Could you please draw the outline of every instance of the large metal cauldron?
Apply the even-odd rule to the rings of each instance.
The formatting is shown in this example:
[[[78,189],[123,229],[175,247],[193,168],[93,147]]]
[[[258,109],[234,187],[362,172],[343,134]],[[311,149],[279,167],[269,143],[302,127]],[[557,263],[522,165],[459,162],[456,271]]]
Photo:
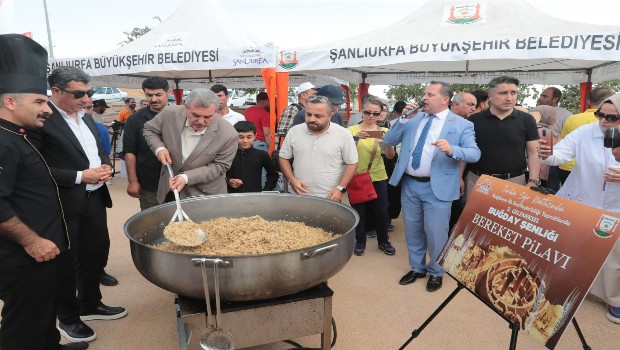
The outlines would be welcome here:
[[[136,267],[144,277],[154,284],[169,291],[195,298],[205,298],[200,267],[193,264],[191,260],[197,257],[219,258],[228,262],[228,266],[219,265],[220,290],[222,299],[232,301],[267,299],[298,292],[325,281],[342,269],[351,257],[355,240],[354,231],[359,219],[358,215],[351,207],[329,200],[315,197],[275,193],[255,193],[251,194],[235,194],[199,197],[182,201],[183,208],[191,219],[198,222],[219,217],[238,218],[259,215],[269,221],[280,220],[301,221],[310,226],[317,227],[339,234],[328,242],[298,250],[280,253],[236,256],[206,256],[165,251],[148,246],[164,241],[163,230],[168,223],[176,208],[174,203],[165,204],[136,214],[125,223],[124,232],[129,239],[133,261]]]

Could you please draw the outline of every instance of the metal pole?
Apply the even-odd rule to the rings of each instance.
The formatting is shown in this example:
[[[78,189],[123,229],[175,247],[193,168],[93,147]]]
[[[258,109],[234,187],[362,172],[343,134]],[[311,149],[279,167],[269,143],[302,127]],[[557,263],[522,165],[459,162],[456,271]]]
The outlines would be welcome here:
[[[45,16],[47,30],[48,40],[48,50],[50,57],[50,58],[54,58],[53,47],[51,33],[50,25],[48,15],[46,0],[43,0]]]

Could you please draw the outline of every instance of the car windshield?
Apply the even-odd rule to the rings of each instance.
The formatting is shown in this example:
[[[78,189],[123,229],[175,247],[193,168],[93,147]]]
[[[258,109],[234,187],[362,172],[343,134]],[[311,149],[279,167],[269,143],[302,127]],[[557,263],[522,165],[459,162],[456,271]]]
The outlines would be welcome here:
[[[95,93],[101,94],[105,94],[106,93],[106,89],[103,87],[95,87],[91,88],[95,91]]]

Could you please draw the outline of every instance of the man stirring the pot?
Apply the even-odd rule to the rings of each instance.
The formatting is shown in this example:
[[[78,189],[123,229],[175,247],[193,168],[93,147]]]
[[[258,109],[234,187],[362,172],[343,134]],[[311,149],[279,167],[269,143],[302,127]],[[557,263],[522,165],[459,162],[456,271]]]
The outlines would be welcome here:
[[[144,138],[151,149],[164,167],[170,163],[176,176],[171,179],[167,171],[163,171],[159,181],[157,199],[159,203],[174,201],[173,189],[177,189],[182,199],[193,196],[221,194],[227,193],[227,186],[225,177],[226,171],[230,168],[238,147],[238,134],[231,124],[217,115],[218,97],[214,92],[206,89],[194,89],[187,97],[184,106],[169,106],[152,119],[144,124]]]
[[[346,129],[329,121],[334,113],[331,102],[327,97],[315,95],[308,98],[306,110],[305,124],[300,124],[292,127],[287,134],[279,154],[279,164],[283,174],[290,184],[289,189],[299,194],[308,194],[326,198],[337,201],[341,201],[342,196],[346,191],[346,186],[355,174],[358,160],[357,149],[352,136]]]

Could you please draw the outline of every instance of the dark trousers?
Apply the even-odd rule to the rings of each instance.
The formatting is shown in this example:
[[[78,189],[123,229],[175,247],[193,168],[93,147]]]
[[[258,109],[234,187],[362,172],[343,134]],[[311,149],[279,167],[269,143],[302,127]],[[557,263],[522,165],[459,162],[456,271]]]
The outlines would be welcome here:
[[[558,169],[558,173],[559,179],[562,185],[566,182],[567,179],[571,172],[572,171],[567,171],[562,169]]]
[[[451,207],[451,213],[449,223],[449,233],[450,233],[452,229],[457,222],[461,215],[464,207],[463,204],[463,197],[453,201]]]
[[[377,199],[367,202],[356,204],[352,204],[352,206],[357,212],[360,218],[360,220],[355,230],[356,242],[366,242],[366,227],[365,222],[367,217],[374,216],[376,224],[377,239],[379,244],[384,243],[389,241],[388,234],[389,219],[388,212],[387,185],[387,180],[381,181],[373,181],[373,185],[378,196]]]
[[[562,182],[559,177],[559,170],[560,170],[558,166],[550,166],[548,175],[548,179],[545,187],[551,189],[556,192],[559,190]]]
[[[388,214],[390,219],[395,219],[399,217],[401,210],[401,188],[400,184],[393,186],[389,182],[387,186],[388,200]],[[383,154],[384,165],[389,179],[391,177],[398,159],[398,155],[391,159],[386,158]]]
[[[48,350],[57,349],[61,337],[56,327],[56,294],[57,284],[56,273],[58,264],[56,258],[48,262],[38,263],[34,262],[25,266],[14,267],[0,266],[0,298],[4,304],[2,311],[0,325],[0,350]],[[63,251],[59,256],[69,254]]]
[[[388,210],[388,214],[390,221],[399,217],[401,210],[401,189],[400,185],[394,186],[388,183],[387,186]],[[398,156],[396,156],[392,159],[388,159],[385,155],[382,155],[388,179],[390,178],[393,172]],[[376,224],[374,216],[367,216],[366,219],[365,226],[367,231],[373,230],[376,228]]]
[[[107,226],[107,212],[100,191],[96,191],[86,199],[84,208],[78,216],[66,220],[71,244],[68,256],[59,259],[58,313],[58,320],[66,325],[78,322],[80,309],[89,309],[98,305],[102,298],[99,282],[101,273],[106,264],[110,246],[109,234]]]

